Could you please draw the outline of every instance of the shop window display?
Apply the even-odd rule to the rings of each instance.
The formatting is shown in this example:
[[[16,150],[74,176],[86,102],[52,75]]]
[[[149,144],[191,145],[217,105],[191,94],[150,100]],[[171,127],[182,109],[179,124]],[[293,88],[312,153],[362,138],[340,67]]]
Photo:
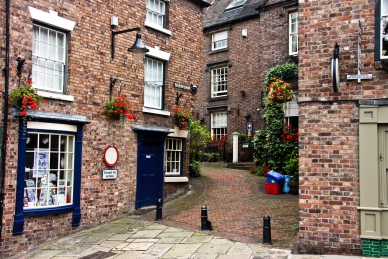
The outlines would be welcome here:
[[[74,173],[74,135],[39,133],[29,132],[27,137],[25,175],[25,187],[23,208],[26,210],[32,209],[63,206],[72,204],[73,179]]]

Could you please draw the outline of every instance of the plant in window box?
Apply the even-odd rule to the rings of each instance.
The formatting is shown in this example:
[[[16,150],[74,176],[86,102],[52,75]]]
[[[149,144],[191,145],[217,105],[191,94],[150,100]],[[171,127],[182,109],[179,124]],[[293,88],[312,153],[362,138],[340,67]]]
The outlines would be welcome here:
[[[124,96],[120,97],[116,97],[113,101],[107,101],[106,104],[106,111],[108,115],[115,119],[120,120],[124,120],[124,119],[126,115],[128,119],[133,119],[135,118],[135,114],[131,109],[131,104],[129,104],[127,98]]]
[[[179,129],[184,130],[188,129],[189,126],[193,119],[191,113],[183,109],[179,108],[175,108],[173,112],[174,112],[175,116]]]
[[[274,78],[274,80],[272,81],[268,87],[268,94],[266,98],[266,102],[269,103],[284,103],[292,100],[293,98],[293,94],[294,94],[290,84],[284,81],[279,78]]]
[[[34,110],[38,109],[41,105],[46,103],[42,96],[41,96],[37,94],[37,90],[31,86],[32,82],[30,78],[26,82],[25,86],[20,85],[15,89],[12,90],[8,98],[9,98],[10,102],[19,110],[20,114],[20,116],[25,117],[27,114],[27,110],[30,109]]]

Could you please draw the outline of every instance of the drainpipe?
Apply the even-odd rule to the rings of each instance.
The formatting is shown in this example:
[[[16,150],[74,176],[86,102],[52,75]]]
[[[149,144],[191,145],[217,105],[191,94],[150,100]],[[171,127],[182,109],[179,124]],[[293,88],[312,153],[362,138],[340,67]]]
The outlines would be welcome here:
[[[0,196],[0,246],[2,246],[2,242],[3,222],[4,206],[5,184],[5,174],[6,152],[7,137],[8,119],[8,115],[9,105],[8,101],[9,81],[9,54],[10,48],[9,44],[10,34],[10,0],[6,0],[6,44],[5,67],[3,70],[5,73],[4,96],[4,108],[3,113],[4,111],[3,124],[3,134],[1,154],[1,164],[0,171],[1,175]]]

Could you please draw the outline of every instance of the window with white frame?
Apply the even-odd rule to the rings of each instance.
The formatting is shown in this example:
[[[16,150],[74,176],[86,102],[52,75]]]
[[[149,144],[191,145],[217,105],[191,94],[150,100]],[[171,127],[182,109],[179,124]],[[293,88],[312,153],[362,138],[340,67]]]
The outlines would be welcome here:
[[[144,101],[144,106],[150,108],[158,109],[162,109],[163,84],[164,72],[164,66],[163,62],[153,59],[149,58],[145,58],[144,62],[145,70],[145,78]]]
[[[236,8],[245,4],[246,0],[235,0],[233,1],[227,6],[226,10],[229,9]]]
[[[378,35],[378,37],[376,41],[380,46],[376,47],[378,52],[376,56],[377,56],[381,59],[388,59],[388,0],[379,0],[376,5],[377,10],[375,14],[380,16],[378,18],[380,22],[378,26],[376,35]]]
[[[228,71],[226,66],[224,67],[216,68],[211,70],[211,91],[212,97],[225,96],[227,95],[228,77]]]
[[[182,155],[182,140],[180,139],[168,138],[166,139],[165,154],[165,172],[166,176],[177,176],[181,175]]]
[[[228,47],[227,35],[227,31],[220,31],[222,32],[217,32],[212,34],[212,50],[215,50],[224,49]]]
[[[33,38],[32,61],[32,78],[33,86],[38,89],[61,93],[64,93],[65,70],[66,62],[66,53],[67,47],[66,38],[66,34],[60,31],[35,24],[33,26]]]
[[[24,210],[64,206],[72,204],[73,195],[74,161],[75,139],[75,135],[35,132],[28,132],[26,144],[25,180],[24,199],[23,206]]]
[[[211,114],[211,136],[213,140],[223,140],[226,138],[227,134],[227,112],[215,112]]]
[[[293,12],[289,13],[289,55],[297,55],[298,53],[298,12]]]
[[[147,12],[146,15],[146,20],[159,26],[165,28],[166,22],[166,5],[164,1],[156,0],[147,0],[146,5]]]

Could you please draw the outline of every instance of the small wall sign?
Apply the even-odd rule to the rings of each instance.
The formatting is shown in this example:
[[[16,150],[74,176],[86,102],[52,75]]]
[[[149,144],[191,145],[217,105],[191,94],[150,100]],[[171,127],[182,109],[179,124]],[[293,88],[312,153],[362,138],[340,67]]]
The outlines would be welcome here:
[[[117,179],[118,170],[116,169],[112,170],[103,170],[102,179],[106,179],[108,180],[113,179]]]
[[[174,83],[174,87],[177,88],[178,88],[190,91],[191,89],[191,87],[186,85],[176,83],[175,81]]]
[[[112,167],[116,165],[118,161],[119,156],[118,149],[114,146],[109,146],[105,149],[104,154],[104,161],[107,166]]]

